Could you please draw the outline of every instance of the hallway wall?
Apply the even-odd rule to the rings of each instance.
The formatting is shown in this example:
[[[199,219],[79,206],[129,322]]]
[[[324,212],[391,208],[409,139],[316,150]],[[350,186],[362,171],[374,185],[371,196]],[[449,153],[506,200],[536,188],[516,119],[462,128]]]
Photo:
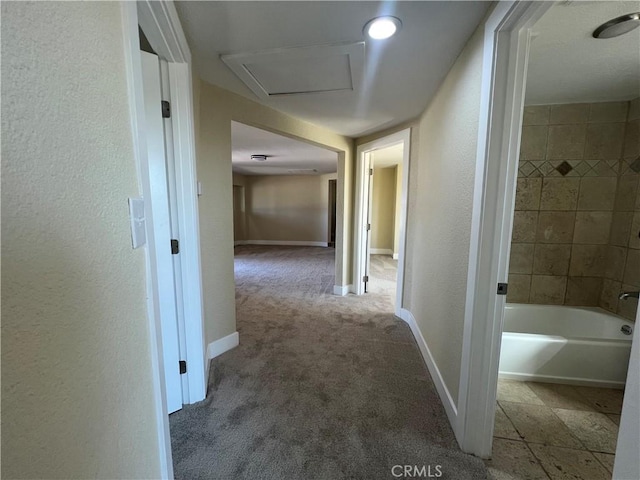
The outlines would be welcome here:
[[[343,234],[343,244],[336,246],[336,263],[338,268],[343,269],[343,278],[336,280],[336,284],[346,285],[350,282],[351,270],[351,231],[353,204],[353,140],[330,131],[287,115],[200,80],[195,88],[199,99],[199,130],[197,146],[197,164],[198,180],[202,183],[203,194],[199,199],[201,246],[205,321],[205,340],[207,344],[235,332],[235,297],[234,284],[228,280],[234,276],[233,257],[233,208],[231,150],[231,120],[271,131],[299,138],[344,152],[338,155],[338,165],[346,165],[345,178],[338,180],[344,182],[344,197],[338,196],[338,212],[344,210],[345,214],[337,226],[338,236]]]
[[[114,2],[2,2],[2,455],[2,478],[160,478],[160,463],[152,380],[149,324],[147,315],[144,249],[132,250],[127,197],[139,196],[125,68],[121,5]]]

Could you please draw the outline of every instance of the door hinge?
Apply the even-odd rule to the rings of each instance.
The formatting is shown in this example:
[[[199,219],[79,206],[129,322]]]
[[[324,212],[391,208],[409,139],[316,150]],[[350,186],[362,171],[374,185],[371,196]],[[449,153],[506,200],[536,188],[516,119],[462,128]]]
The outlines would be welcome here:
[[[176,239],[171,239],[171,253],[174,255],[179,253],[179,241]]]
[[[185,374],[187,371],[187,366],[186,361],[182,360],[179,361],[179,366],[180,374]]]
[[[369,277],[370,276],[367,275],[363,276],[363,281],[364,283],[368,283],[369,279]]]
[[[369,223],[367,223],[366,228],[367,231],[370,231],[371,229],[371,224]]]
[[[163,100],[162,102],[161,100],[162,113],[162,117],[165,118],[170,118],[171,114],[170,104],[169,101],[167,101]]]
[[[507,295],[508,285],[507,283],[498,283],[497,290],[497,294],[500,295]]]
[[[373,168],[370,168],[369,171],[369,175],[373,175],[374,171]]]

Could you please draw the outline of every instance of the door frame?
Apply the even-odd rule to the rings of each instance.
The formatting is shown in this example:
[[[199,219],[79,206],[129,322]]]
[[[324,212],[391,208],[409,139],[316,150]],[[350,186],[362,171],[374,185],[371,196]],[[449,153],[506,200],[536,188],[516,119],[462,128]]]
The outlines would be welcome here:
[[[155,256],[158,240],[153,237],[154,208],[150,198],[150,182],[145,132],[145,121],[139,37],[139,24],[159,57],[168,62],[172,117],[173,151],[175,162],[176,190],[180,236],[181,271],[175,273],[182,278],[186,341],[187,381],[182,384],[188,388],[185,397],[192,403],[203,400],[206,394],[206,363],[204,343],[203,309],[195,155],[195,142],[191,66],[191,54],[173,3],[144,0],[136,2],[123,2],[121,7],[126,71],[135,156],[140,190],[145,201],[145,214],[147,238],[146,255],[148,317],[150,333],[150,363],[154,389],[156,424],[159,445],[160,473],[162,478],[174,478],[164,378],[157,271]]]
[[[411,140],[411,128],[403,130],[358,146],[356,153],[356,182],[354,226],[354,256],[352,286],[352,293],[359,295],[364,294],[364,286],[361,280],[365,269],[367,244],[366,226],[367,222],[366,215],[367,211],[364,207],[368,189],[367,185],[369,179],[367,173],[370,163],[368,155],[373,151],[403,143],[403,154],[401,163],[402,173],[402,185],[399,233],[399,243],[397,281],[395,309],[395,316],[401,316],[403,294],[404,290],[404,268],[405,254],[408,186]]]

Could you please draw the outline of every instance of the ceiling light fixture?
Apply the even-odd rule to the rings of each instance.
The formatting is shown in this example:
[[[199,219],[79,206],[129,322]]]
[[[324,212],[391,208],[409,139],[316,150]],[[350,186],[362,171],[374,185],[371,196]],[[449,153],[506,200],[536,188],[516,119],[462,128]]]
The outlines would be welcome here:
[[[268,157],[267,155],[259,154],[255,154],[250,156],[252,160],[263,162],[261,161],[266,161]]]
[[[607,22],[598,27],[593,33],[593,37],[599,39],[605,39],[617,37],[629,32],[640,26],[640,12],[625,15],[618,17]]]
[[[389,16],[381,16],[373,19],[367,22],[364,27],[364,33],[369,37],[376,40],[380,40],[389,38],[399,31],[403,23],[397,17]]]

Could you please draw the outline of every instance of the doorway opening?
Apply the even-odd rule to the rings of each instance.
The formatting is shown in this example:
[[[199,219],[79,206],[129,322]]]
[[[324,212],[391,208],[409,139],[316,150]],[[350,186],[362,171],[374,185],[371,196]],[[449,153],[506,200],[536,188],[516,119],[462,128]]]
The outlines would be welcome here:
[[[375,293],[390,295],[395,300],[394,313],[399,317],[402,306],[404,271],[404,257],[410,139],[410,130],[407,129],[357,147],[356,197],[354,273],[353,284],[355,294]]]

